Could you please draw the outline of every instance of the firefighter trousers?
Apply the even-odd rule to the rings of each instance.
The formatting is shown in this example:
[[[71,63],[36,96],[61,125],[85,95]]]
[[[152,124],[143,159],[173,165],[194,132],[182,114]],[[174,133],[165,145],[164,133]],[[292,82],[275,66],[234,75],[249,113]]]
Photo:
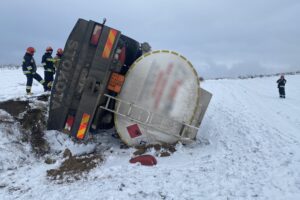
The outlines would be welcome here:
[[[53,76],[54,78],[54,73],[53,72],[45,71],[44,72],[44,77],[46,86],[47,84],[48,90],[51,90],[52,84],[54,79]]]
[[[33,73],[35,74],[26,74],[27,81],[26,86],[26,91],[27,93],[31,92],[32,82],[33,84],[33,79],[37,80],[40,83],[44,86],[45,89],[45,83],[44,85],[45,81],[42,78],[38,73]]]

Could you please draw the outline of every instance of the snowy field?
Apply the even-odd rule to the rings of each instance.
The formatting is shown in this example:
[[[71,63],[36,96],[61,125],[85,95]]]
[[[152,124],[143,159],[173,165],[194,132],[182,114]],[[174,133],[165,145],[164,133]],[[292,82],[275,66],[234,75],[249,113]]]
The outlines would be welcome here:
[[[276,84],[277,77],[260,78],[241,80],[209,80],[202,83],[202,87],[211,92],[213,96],[195,142],[187,146],[177,145],[175,153],[169,157],[157,157],[158,164],[153,167],[134,165],[128,162],[133,155],[134,149],[120,149],[119,140],[104,134],[100,139],[103,146],[73,144],[65,135],[52,131],[46,132],[46,138],[51,146],[51,156],[56,158],[57,162],[53,164],[46,164],[42,158],[37,158],[32,155],[29,145],[18,140],[21,134],[17,128],[12,128],[8,131],[6,126],[0,124],[0,200],[19,199],[48,199],[52,200],[97,199],[154,199],[180,200],[187,199],[211,199],[215,200],[242,199],[300,200],[300,75],[287,76],[286,99],[279,99]],[[59,184],[46,178],[46,171],[57,167],[62,161],[61,155],[54,154],[68,147],[75,154],[89,152],[96,148],[104,154],[104,162],[92,170],[84,179],[69,183]],[[25,77],[20,70],[10,70],[0,69],[0,101],[21,96],[25,93]],[[33,93],[42,93],[42,87],[36,81],[33,87]]]

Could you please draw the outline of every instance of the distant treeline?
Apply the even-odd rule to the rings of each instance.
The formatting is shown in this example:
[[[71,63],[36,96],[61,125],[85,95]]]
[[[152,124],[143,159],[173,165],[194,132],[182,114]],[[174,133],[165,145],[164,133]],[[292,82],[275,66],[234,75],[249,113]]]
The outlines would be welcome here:
[[[267,74],[251,75],[241,75],[237,77],[228,77],[214,78],[210,78],[206,80],[212,80],[229,79],[248,79],[259,78],[268,77],[279,76],[283,74],[286,75],[295,75],[300,74],[300,71],[296,71],[294,72],[284,72],[271,74]],[[204,81],[204,78],[203,77],[199,77],[200,82],[201,81]]]
[[[21,67],[21,65],[11,64],[0,64],[0,69],[20,69]],[[42,67],[42,65],[37,65],[37,67]]]
[[[271,74],[265,75],[267,74],[259,75],[254,75],[242,76],[238,76],[238,79],[247,79],[252,78],[250,79],[255,78],[261,78],[266,77],[279,76],[283,74],[284,75],[293,75],[300,74],[300,71],[296,71],[294,72],[287,72],[277,73]]]

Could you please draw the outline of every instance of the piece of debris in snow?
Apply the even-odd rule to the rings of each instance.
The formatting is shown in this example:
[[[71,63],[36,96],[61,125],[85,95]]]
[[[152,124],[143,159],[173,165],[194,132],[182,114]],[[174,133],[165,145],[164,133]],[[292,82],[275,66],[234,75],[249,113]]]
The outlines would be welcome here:
[[[142,165],[148,166],[152,166],[157,164],[157,161],[154,156],[150,155],[140,155],[142,156],[138,156],[131,159],[130,160],[129,162],[131,163],[135,163],[139,162]]]

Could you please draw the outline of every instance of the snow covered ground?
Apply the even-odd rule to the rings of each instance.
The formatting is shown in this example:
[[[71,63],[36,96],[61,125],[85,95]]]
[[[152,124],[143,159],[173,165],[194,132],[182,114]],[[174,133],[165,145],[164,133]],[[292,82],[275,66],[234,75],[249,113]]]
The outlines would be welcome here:
[[[63,199],[176,199],[280,199],[286,199],[293,200],[300,199],[300,75],[286,76],[287,82],[286,91],[287,99],[279,99],[275,81],[279,77],[260,78],[241,80],[209,80],[202,83],[202,87],[214,94],[203,121],[196,141],[192,144],[184,146],[176,145],[176,151],[171,157],[157,157],[158,164],[152,168],[128,163],[135,149],[120,149],[119,140],[105,134],[100,138],[103,145],[97,146],[92,144],[86,145],[73,144],[65,135],[52,131],[46,132],[46,138],[51,146],[51,153],[58,161],[53,164],[46,164],[43,159],[33,156],[28,144],[19,142],[20,133],[16,127],[0,124],[0,199],[48,199],[52,200]],[[59,184],[46,178],[46,171],[57,167],[62,161],[61,156],[54,153],[67,147],[75,154],[89,152],[96,148],[104,153],[105,161],[95,168],[83,179],[70,183]],[[0,101],[24,95],[25,89],[25,77],[20,70],[0,70]],[[42,87],[35,82],[33,89],[34,94],[42,92]],[[6,120],[11,120],[8,114]]]

